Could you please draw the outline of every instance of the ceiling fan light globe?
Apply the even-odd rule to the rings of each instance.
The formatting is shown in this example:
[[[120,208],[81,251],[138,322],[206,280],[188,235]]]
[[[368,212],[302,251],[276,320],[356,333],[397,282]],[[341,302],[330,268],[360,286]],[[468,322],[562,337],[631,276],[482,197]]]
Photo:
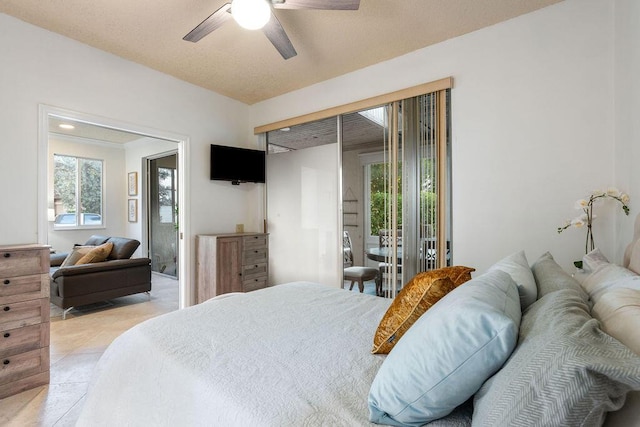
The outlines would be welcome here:
[[[265,0],[233,0],[231,6],[231,13],[236,22],[245,29],[256,30],[264,27],[269,20],[271,15],[270,6]]]

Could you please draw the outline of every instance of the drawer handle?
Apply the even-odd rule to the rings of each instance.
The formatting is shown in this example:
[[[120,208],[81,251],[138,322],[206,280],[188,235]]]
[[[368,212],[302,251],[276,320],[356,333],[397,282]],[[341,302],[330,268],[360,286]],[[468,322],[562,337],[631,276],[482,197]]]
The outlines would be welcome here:
[[[6,285],[9,285],[10,284],[10,280],[9,279],[6,279],[2,282]]]
[[[8,258],[12,255],[9,253],[4,253],[4,257],[7,258]]]
[[[8,332],[4,334],[4,338],[8,338],[12,335]]]
[[[254,253],[258,253],[260,251],[255,250]]]
[[[9,306],[5,306],[3,310],[6,312],[6,311],[10,311],[10,307]]]
[[[6,358],[3,362],[4,365],[8,365],[10,362],[11,361],[7,359]]]

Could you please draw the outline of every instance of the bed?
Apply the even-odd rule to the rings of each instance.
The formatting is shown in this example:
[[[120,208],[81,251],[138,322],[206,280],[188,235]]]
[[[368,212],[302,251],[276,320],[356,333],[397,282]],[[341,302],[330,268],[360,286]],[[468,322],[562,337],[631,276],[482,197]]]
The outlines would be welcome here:
[[[489,271],[451,290],[411,324],[388,354],[371,354],[372,340],[392,301],[308,282],[289,283],[249,293],[224,295],[198,305],[146,321],[118,337],[99,360],[77,426],[147,425],[162,426],[364,426],[373,424],[451,426],[486,425],[640,425],[640,346],[635,332],[640,325],[640,277],[633,270],[640,271],[640,216],[625,261],[627,268],[609,263],[598,250],[584,257],[585,270],[575,278],[564,272],[547,252],[530,265],[522,251],[497,262]],[[461,361],[450,368],[451,354],[463,353],[485,332],[476,330],[478,323],[484,328],[496,318],[500,338],[493,332]],[[450,352],[437,363],[423,363],[422,357],[439,346]],[[476,302],[494,293],[501,296],[500,303],[476,308]],[[425,371],[443,375],[425,390]],[[438,406],[433,417],[422,418],[422,405]],[[476,356],[497,341],[495,354]],[[440,396],[451,396],[442,411]],[[515,304],[524,311],[508,309]],[[449,381],[458,374],[463,380]]]

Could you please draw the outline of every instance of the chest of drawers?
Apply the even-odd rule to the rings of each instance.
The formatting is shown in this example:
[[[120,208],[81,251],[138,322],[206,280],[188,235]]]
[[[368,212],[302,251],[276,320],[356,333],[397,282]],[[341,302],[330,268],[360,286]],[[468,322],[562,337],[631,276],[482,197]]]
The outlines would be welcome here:
[[[13,245],[9,246],[0,246],[0,399],[28,389],[49,383],[49,318],[50,314],[49,297],[49,248],[41,245]]]
[[[196,235],[196,284],[197,291],[196,302],[199,303],[218,295],[231,292],[247,292],[267,287],[268,273],[268,235],[263,233],[240,233],[234,234]]]

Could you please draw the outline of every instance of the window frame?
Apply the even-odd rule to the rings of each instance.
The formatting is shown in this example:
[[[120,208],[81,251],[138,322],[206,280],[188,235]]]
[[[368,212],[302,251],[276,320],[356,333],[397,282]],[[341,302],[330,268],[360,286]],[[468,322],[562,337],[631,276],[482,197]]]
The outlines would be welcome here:
[[[75,230],[102,229],[106,228],[105,213],[105,159],[58,153],[54,153],[52,157],[53,169],[53,191],[55,196],[56,181],[55,183],[56,157],[65,157],[74,159],[76,167],[75,188],[76,192],[75,199],[75,212],[65,212],[60,214],[56,214],[53,220],[53,230],[58,231]],[[80,224],[80,218],[90,214],[95,214],[92,212],[82,212],[81,205],[81,200],[82,194],[81,189],[82,185],[81,180],[81,167],[80,165],[82,161],[91,161],[100,163],[100,213],[95,213],[101,217],[100,224]],[[56,224],[55,219],[58,215],[75,214],[75,224],[64,225]]]

